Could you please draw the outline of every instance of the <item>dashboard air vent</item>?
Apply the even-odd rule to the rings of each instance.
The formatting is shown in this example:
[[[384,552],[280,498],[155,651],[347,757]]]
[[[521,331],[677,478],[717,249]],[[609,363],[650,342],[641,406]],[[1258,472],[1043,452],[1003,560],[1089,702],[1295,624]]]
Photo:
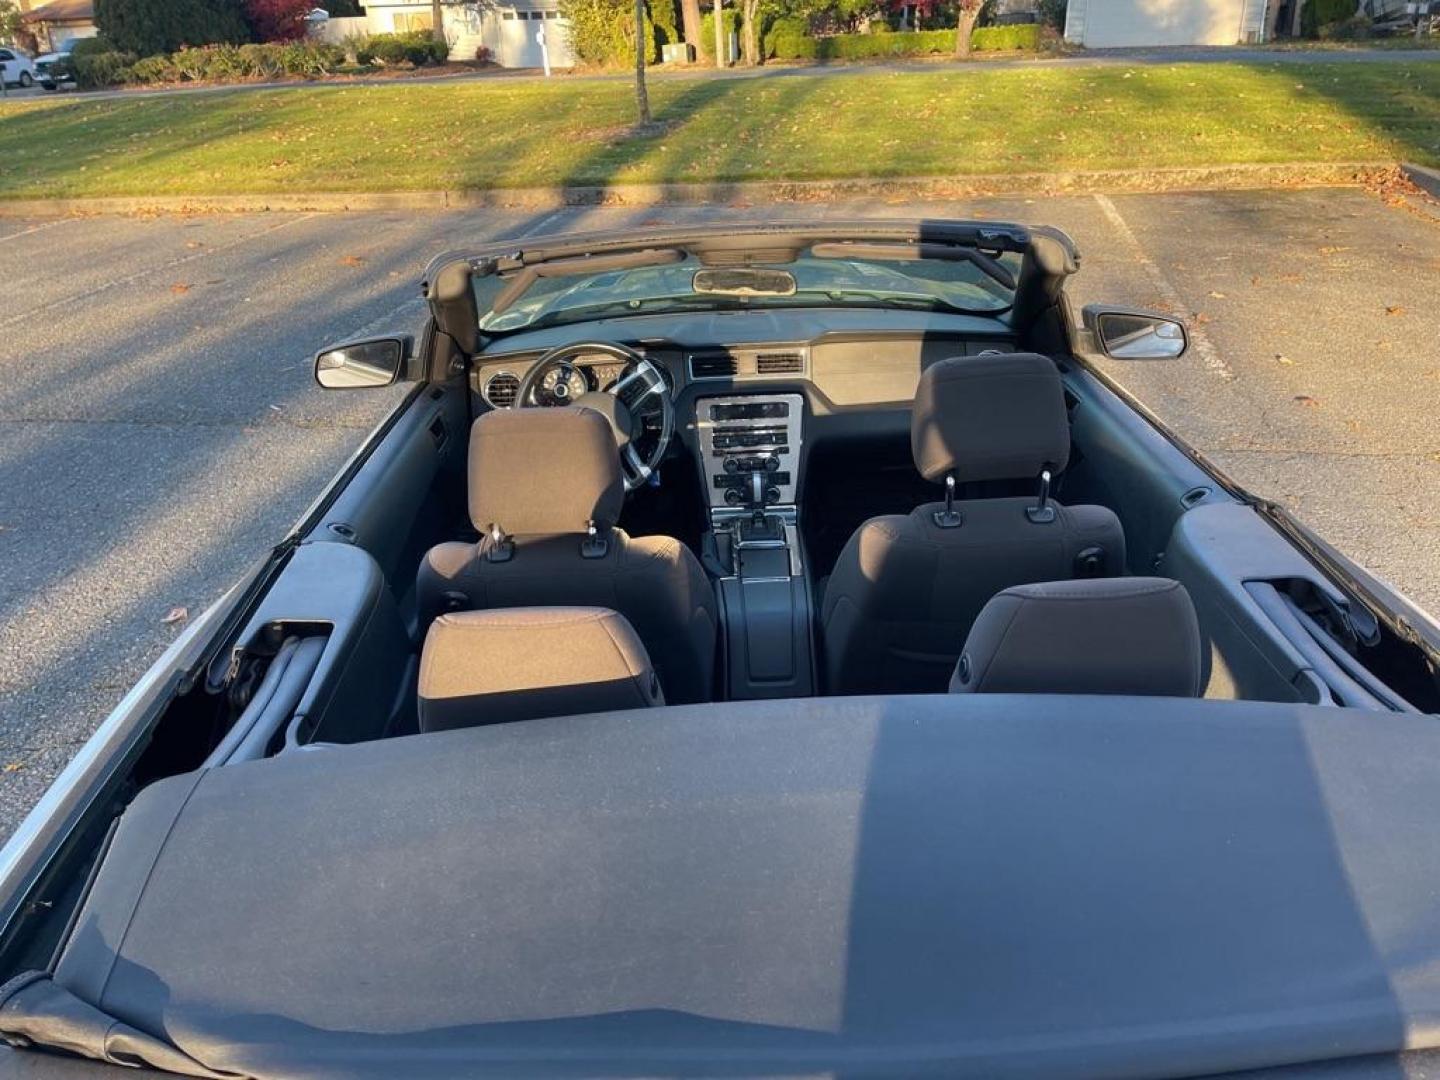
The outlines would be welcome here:
[[[804,364],[802,353],[794,352],[774,352],[772,353],[757,353],[756,358],[756,369],[758,375],[797,374],[803,372]]]
[[[727,353],[713,353],[700,355],[691,355],[690,360],[691,378],[696,379],[733,377],[738,374],[738,362],[736,357]]]
[[[515,402],[520,383],[517,376],[509,372],[498,372],[485,383],[483,395],[492,408],[503,409],[512,407]]]

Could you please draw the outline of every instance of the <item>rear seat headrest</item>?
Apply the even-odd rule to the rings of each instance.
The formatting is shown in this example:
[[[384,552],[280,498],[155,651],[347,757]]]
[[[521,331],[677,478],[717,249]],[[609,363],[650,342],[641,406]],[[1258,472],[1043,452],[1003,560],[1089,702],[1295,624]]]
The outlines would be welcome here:
[[[419,675],[419,721],[422,732],[544,717],[651,707],[665,702],[648,654],[630,623],[615,611],[603,608],[535,607],[455,612],[438,616],[430,626],[423,647]]]
[[[505,535],[584,534],[590,521],[602,530],[617,522],[623,504],[624,490],[615,438],[607,421],[595,411],[574,407],[497,410],[482,414],[472,426],[469,451],[469,511],[473,523],[484,535],[497,526]]]
[[[958,482],[1036,478],[1045,467],[1060,472],[1069,460],[1070,434],[1060,374],[1051,359],[1031,352],[945,359],[929,366],[922,374],[914,401],[911,434],[912,452],[916,468],[928,479],[937,482],[953,471]]]
[[[1187,591],[1179,582],[1163,578],[1133,577],[1066,581],[1016,586],[1002,591],[988,602],[973,624],[950,683],[951,692],[1106,694],[1193,697],[1201,693],[1202,647],[1196,615]]]

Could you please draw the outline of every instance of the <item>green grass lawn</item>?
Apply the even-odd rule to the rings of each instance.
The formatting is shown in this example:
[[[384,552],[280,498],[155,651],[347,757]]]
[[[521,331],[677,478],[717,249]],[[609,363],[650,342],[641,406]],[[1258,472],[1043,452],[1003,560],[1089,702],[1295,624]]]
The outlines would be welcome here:
[[[1406,159],[1440,163],[1440,61],[1352,65],[1180,65],[1161,67],[936,71],[742,80],[661,79],[650,88],[659,131],[633,134],[631,89],[624,81],[480,82],[190,94],[90,102],[62,98],[0,106],[0,197],[387,191],[633,183],[1007,174],[1029,172],[1259,163]]]

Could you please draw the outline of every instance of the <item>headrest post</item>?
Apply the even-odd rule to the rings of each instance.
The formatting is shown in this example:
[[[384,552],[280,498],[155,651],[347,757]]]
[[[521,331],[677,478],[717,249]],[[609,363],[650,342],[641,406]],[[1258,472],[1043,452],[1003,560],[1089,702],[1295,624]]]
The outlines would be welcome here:
[[[941,528],[955,528],[963,525],[963,515],[954,509],[954,502],[956,483],[954,472],[952,471],[945,476],[945,507],[943,511],[936,511],[933,515],[934,523]]]
[[[484,545],[484,555],[487,561],[494,563],[509,561],[514,555],[514,542],[506,535],[497,523],[492,523]]]
[[[1030,522],[1038,524],[1046,524],[1054,522],[1056,518],[1056,513],[1053,506],[1049,505],[1049,499],[1052,476],[1051,470],[1047,467],[1041,470],[1038,500],[1036,506],[1027,509],[1026,514]]]

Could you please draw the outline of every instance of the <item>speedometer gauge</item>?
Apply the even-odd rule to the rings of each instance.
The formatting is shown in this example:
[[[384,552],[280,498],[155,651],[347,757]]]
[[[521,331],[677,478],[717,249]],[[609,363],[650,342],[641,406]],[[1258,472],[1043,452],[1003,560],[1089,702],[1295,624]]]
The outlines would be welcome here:
[[[542,398],[550,404],[559,405],[567,404],[588,392],[588,386],[584,373],[577,368],[567,364],[557,364],[543,375],[540,386]]]

